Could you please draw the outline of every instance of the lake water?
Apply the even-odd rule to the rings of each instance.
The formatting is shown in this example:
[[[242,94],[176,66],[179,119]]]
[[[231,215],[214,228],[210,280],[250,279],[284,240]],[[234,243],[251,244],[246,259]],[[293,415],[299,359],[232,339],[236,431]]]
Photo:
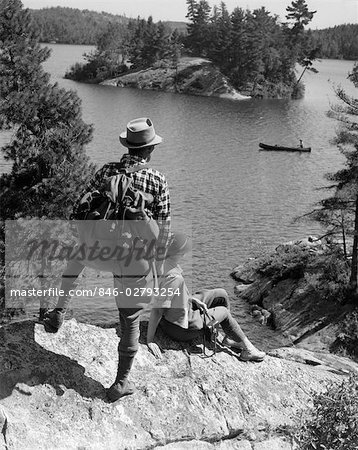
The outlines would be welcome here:
[[[336,122],[325,115],[331,103],[336,103],[332,83],[340,84],[352,93],[355,87],[345,78],[354,65],[351,61],[324,60],[315,64],[319,74],[305,73],[306,95],[302,100],[253,100],[237,101],[78,83],[61,78],[69,66],[82,59],[82,54],[92,49],[84,46],[50,45],[53,54],[44,67],[61,86],[76,91],[82,100],[84,121],[94,124],[94,138],[87,148],[89,157],[99,165],[119,159],[125,150],[118,142],[118,134],[124,130],[128,121],[133,118],[147,116],[153,120],[157,131],[165,141],[153,152],[152,165],[166,175],[170,188],[172,207],[173,229],[179,228],[183,221],[192,231],[194,246],[193,250],[191,284],[194,289],[202,287],[225,287],[232,295],[234,284],[228,275],[234,266],[264,249],[270,249],[285,241],[297,239],[320,232],[317,225],[305,222],[294,222],[295,218],[313,209],[314,204],[325,194],[317,189],[325,185],[324,173],[336,171],[343,159],[335,146],[330,143],[335,134]],[[113,319],[115,312],[113,299],[77,300],[73,301],[75,315],[80,319],[95,322]],[[301,138],[305,146],[312,146],[312,153],[267,152],[259,151],[259,141],[274,144],[297,145]],[[252,324],[245,311],[246,306],[237,303],[233,295],[234,310],[249,335]],[[2,161],[2,170],[8,168]]]

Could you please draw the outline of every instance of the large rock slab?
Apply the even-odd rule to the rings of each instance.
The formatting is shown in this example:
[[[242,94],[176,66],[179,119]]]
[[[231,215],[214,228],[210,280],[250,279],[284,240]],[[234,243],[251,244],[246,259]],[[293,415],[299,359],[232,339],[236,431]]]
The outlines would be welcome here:
[[[156,64],[152,67],[122,75],[113,79],[104,81],[100,84],[122,87],[130,87],[134,88],[165,91],[191,95],[210,96],[230,99],[235,100],[243,100],[251,98],[241,94],[230,84],[228,79],[207,59],[199,58],[184,57],[180,59],[177,68],[162,62]]]
[[[190,354],[185,346],[162,339],[163,358],[159,361],[150,353],[145,345],[141,345],[130,377],[138,389],[137,393],[112,404],[108,403],[105,396],[105,388],[109,387],[116,373],[118,336],[115,329],[104,329],[91,325],[78,323],[73,319],[66,322],[58,334],[47,334],[42,325],[30,321],[12,324],[0,328],[0,420],[2,427],[0,446],[6,444],[7,449],[48,449],[73,448],[146,449],[164,445],[168,448],[189,448],[184,446],[196,443],[191,448],[217,448],[258,449],[271,448],[264,443],[273,438],[277,448],[291,449],[290,441],[275,436],[275,431],[291,424],[295,413],[309,403],[311,392],[321,390],[327,380],[341,380],[343,376],[322,368],[270,356],[260,364],[240,362],[232,353],[223,351],[212,357]]]
[[[311,351],[303,348],[285,347],[277,348],[269,351],[268,355],[287,360],[294,361],[314,366],[320,366],[319,369],[329,370],[330,371],[343,374],[348,374],[351,372],[358,374],[358,364],[348,358],[343,357],[323,352]]]

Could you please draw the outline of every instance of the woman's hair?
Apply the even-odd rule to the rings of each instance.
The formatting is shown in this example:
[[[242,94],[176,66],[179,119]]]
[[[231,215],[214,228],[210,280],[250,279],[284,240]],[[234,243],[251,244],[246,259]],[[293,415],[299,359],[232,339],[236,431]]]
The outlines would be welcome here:
[[[179,254],[184,254],[190,251],[192,247],[192,243],[191,238],[184,233],[180,232],[174,232],[176,233],[172,233],[172,239],[169,247],[167,252],[167,256],[173,256]]]

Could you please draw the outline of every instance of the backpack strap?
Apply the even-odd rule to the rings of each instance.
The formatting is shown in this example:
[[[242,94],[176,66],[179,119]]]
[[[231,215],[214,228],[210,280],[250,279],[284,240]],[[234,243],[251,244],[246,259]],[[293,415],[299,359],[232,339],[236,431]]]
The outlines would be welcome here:
[[[132,177],[128,176],[127,178],[123,179],[123,175],[129,175],[136,172],[149,167],[148,165],[140,165],[136,166],[127,168],[123,167],[118,169],[118,173],[106,178],[107,182],[106,183],[107,189],[105,190],[107,193],[107,197],[114,203],[123,200],[126,193],[133,181]],[[143,200],[147,200],[146,196],[150,194],[143,194]],[[111,180],[109,185],[107,184],[108,180]],[[120,191],[120,197],[117,196]]]

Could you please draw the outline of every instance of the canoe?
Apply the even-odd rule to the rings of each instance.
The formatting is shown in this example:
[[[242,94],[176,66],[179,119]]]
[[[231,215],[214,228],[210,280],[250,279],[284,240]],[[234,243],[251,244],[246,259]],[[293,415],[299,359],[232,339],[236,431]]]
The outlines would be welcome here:
[[[311,152],[311,147],[290,147],[274,145],[270,145],[262,143],[259,143],[259,147],[264,150],[283,151],[288,151],[307,152]]]

